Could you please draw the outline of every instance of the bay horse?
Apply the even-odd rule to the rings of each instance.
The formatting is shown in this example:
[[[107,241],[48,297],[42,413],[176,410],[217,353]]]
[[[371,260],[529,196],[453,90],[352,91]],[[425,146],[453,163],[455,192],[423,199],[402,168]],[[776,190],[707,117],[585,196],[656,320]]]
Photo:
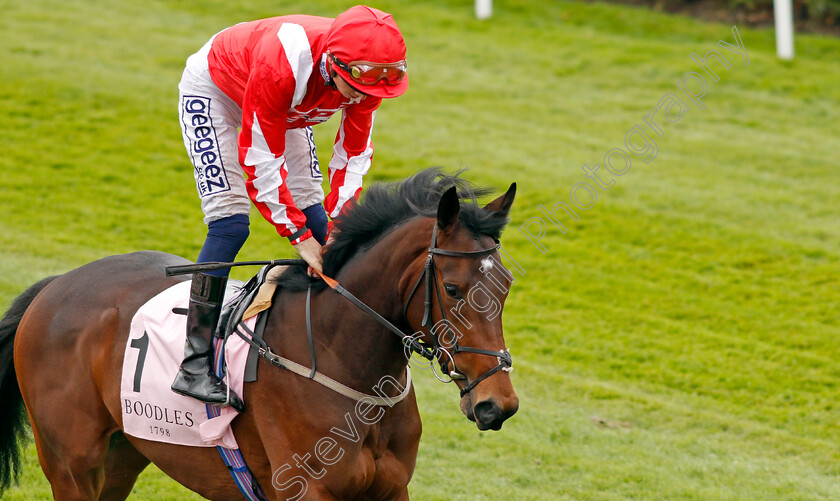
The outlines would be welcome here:
[[[185,259],[161,252],[144,251],[107,257],[32,286],[15,300],[0,324],[0,481],[5,489],[16,477],[20,467],[20,445],[28,413],[41,465],[57,500],[124,500],[140,473],[150,462],[190,490],[214,501],[243,498],[214,447],[189,447],[139,439],[121,433],[120,377],[132,314],[149,299],[185,278],[164,276],[164,267],[189,263]],[[481,208],[475,199],[488,193],[455,176],[429,168],[401,182],[371,185],[363,199],[336,220],[334,241],[324,249],[324,271],[390,323],[434,350],[435,359],[461,390],[460,410],[482,430],[498,430],[520,405],[510,379],[510,357],[504,342],[500,312],[513,277],[501,264],[496,248],[515,195],[515,183],[505,194]],[[244,385],[246,409],[231,423],[244,459],[267,496],[272,499],[359,500],[409,499],[407,487],[415,467],[422,426],[412,386],[407,397],[391,407],[381,407],[382,419],[348,422],[356,403],[324,386],[260,359],[258,381]],[[393,335],[378,321],[307,274],[303,267],[292,267],[280,278],[266,322],[264,340],[272,350],[305,366],[311,361],[304,314],[306,290],[311,287],[311,329],[319,372],[365,394],[386,376],[406,383],[406,340]],[[326,453],[321,440],[333,428],[352,429],[353,434]],[[491,311],[473,295],[482,282],[485,300],[492,289],[500,307]],[[446,321],[447,312],[461,323]]]

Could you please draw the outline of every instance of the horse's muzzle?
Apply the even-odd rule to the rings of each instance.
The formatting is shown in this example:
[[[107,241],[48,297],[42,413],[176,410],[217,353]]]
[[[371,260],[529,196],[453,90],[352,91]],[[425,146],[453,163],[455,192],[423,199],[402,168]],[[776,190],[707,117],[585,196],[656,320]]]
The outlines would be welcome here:
[[[468,419],[475,421],[479,430],[492,430],[496,431],[500,430],[505,420],[514,415],[518,409],[518,405],[509,409],[502,409],[492,398],[478,403],[467,414]]]

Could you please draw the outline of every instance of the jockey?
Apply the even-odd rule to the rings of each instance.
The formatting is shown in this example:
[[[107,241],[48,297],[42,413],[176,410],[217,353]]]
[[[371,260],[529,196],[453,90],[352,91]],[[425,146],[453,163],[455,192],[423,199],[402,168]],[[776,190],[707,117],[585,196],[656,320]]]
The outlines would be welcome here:
[[[233,261],[249,235],[249,215],[251,202],[313,269],[321,270],[321,246],[326,243],[330,224],[326,217],[335,218],[349,200],[359,197],[363,177],[370,168],[372,155],[371,132],[376,111],[382,99],[400,96],[408,87],[403,35],[390,14],[365,6],[354,6],[334,19],[301,15],[282,16],[238,24],[216,34],[201,50],[189,57],[179,87],[181,127],[185,146],[194,166],[194,175],[208,233],[197,262]],[[217,405],[230,405],[242,411],[243,401],[227,389],[212,369],[212,342],[229,270],[193,274],[189,307],[185,356],[172,388],[175,392]],[[329,167],[330,194],[325,199],[311,126],[325,121],[340,109],[342,114]]]

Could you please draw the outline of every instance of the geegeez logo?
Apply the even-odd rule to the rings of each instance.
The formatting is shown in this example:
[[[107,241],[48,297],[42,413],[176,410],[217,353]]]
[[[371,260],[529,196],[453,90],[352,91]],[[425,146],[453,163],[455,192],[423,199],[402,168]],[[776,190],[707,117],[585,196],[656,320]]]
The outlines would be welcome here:
[[[321,109],[316,107],[307,111],[299,110],[295,108],[289,109],[287,116],[287,123],[293,123],[300,120],[307,124],[316,124],[325,122],[334,114],[342,108],[330,109]]]
[[[195,169],[195,175],[200,198],[231,190],[227,179],[215,131],[209,112],[211,102],[209,98],[197,96],[183,96],[181,105],[183,129],[188,143],[188,150]]]

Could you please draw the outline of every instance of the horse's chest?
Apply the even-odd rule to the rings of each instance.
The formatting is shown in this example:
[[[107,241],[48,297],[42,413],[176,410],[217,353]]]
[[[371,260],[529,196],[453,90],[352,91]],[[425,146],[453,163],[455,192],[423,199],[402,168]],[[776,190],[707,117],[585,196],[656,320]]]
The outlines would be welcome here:
[[[403,498],[414,470],[421,431],[421,424],[413,391],[407,398],[392,407],[386,408],[378,421],[374,422],[364,413],[365,420],[342,407],[326,412],[307,412],[295,426],[270,426],[265,429],[263,440],[276,445],[270,451],[273,483],[291,489],[296,478],[306,480],[309,493],[324,492],[337,499],[354,500],[390,500]],[[284,409],[277,409],[274,415],[283,415]]]
[[[357,457],[352,489],[356,499],[387,500],[399,498],[406,489],[414,470],[420,433],[420,429],[410,425],[395,429],[386,426],[385,429],[374,430],[367,436]]]

